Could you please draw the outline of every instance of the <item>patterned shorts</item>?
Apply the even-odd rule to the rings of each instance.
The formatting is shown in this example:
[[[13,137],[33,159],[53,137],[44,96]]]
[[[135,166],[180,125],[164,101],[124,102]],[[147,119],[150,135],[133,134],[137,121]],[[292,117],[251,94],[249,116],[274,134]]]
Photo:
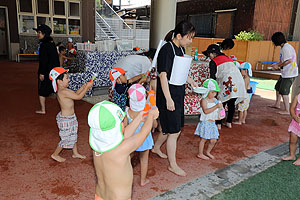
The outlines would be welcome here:
[[[63,116],[62,117],[61,112],[59,112],[56,117],[57,123],[59,130],[59,135],[61,139],[61,140],[58,145],[59,146],[63,148],[67,148],[72,149],[77,141],[78,122],[75,114],[74,114],[71,116]]]
[[[247,97],[248,98],[244,99],[243,103],[239,103],[238,106],[238,111],[242,111],[241,112],[248,110],[250,102],[250,96],[251,95],[247,94]]]

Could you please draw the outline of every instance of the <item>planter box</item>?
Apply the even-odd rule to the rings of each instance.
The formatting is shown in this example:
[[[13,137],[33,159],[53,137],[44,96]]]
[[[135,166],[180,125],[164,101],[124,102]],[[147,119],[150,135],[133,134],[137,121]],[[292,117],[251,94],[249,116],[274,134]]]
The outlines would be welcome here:
[[[234,40],[235,44],[234,49],[224,51],[225,54],[229,56],[234,54],[238,60],[243,61],[250,62],[252,66],[252,70],[256,70],[256,64],[260,61],[279,61],[280,57],[280,47],[275,47],[271,41],[250,41]],[[201,38],[195,37],[193,41],[192,45],[188,47],[186,52],[190,54],[192,49],[197,48],[199,53],[207,49],[208,45],[224,41],[220,38]],[[299,41],[288,41],[294,48],[297,54],[298,54]]]

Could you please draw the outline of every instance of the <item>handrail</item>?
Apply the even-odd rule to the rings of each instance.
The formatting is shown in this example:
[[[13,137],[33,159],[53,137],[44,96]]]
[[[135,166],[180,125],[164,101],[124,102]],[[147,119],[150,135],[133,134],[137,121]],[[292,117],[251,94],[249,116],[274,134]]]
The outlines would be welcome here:
[[[104,20],[102,16],[97,12],[99,11],[96,11],[97,16],[101,18],[100,19],[111,29],[111,26],[105,21],[107,20]]]
[[[116,16],[118,16],[118,17],[127,27],[127,28],[131,29],[125,21],[117,14],[114,10],[106,1],[107,0],[103,0],[107,6],[111,9]]]
[[[108,26],[110,31],[112,32],[115,38],[119,38],[119,36],[112,30],[111,26],[107,23],[105,19],[103,19],[103,17],[96,11],[97,16],[102,20],[102,23],[103,21],[106,25],[107,26]],[[109,39],[109,37],[106,33],[106,32],[102,30],[100,26],[99,27],[98,23],[96,23],[99,28],[100,28],[103,33],[105,33],[105,34]]]

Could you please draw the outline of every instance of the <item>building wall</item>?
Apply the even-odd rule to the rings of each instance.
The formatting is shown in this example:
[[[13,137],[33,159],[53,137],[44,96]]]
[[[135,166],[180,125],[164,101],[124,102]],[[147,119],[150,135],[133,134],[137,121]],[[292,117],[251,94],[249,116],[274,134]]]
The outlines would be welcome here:
[[[94,42],[95,38],[95,0],[82,0],[82,17],[81,15],[82,23],[81,21],[82,39],[84,41],[89,41],[87,40]]]
[[[236,8],[235,14],[233,22],[233,35],[237,34],[243,30],[250,30],[253,25],[253,19],[255,4],[255,0],[225,0],[227,1],[221,0],[191,0],[193,1],[178,2],[177,7],[177,13],[178,19],[182,19],[189,15],[198,14],[213,13],[217,10],[221,10],[232,9]]]
[[[256,0],[254,14],[253,25],[253,29],[256,30],[261,33],[264,33],[264,39],[269,40],[274,32],[280,31],[287,35],[288,35],[290,26],[291,18],[291,13],[293,9],[293,0]]]

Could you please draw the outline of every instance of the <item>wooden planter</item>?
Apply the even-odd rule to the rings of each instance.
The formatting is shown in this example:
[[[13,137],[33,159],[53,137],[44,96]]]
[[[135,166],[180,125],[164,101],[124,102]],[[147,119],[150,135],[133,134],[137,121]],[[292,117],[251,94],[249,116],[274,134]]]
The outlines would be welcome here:
[[[256,70],[255,68],[258,61],[279,61],[280,57],[280,47],[275,47],[271,41],[250,41],[234,40],[235,44],[234,48],[230,50],[224,51],[227,56],[234,55],[236,56],[238,60],[243,61],[250,62],[252,66],[252,70]],[[201,38],[195,37],[191,46],[187,47],[187,53],[191,54],[192,49],[197,48],[199,53],[206,50],[209,45],[212,44],[224,41],[220,38]],[[297,54],[298,54],[299,41],[288,41],[294,48]]]

